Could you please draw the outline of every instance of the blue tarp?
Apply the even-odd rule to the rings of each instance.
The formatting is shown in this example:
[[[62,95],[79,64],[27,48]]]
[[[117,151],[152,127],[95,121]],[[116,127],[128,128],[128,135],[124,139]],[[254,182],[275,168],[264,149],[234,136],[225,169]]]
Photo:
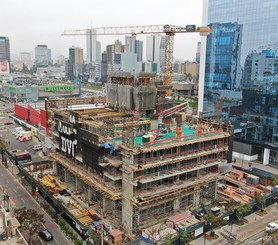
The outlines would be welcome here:
[[[101,144],[101,146],[107,148],[105,149],[110,149],[110,152],[108,153],[113,154],[114,150],[114,146],[109,144],[110,143],[103,143],[105,144]]]

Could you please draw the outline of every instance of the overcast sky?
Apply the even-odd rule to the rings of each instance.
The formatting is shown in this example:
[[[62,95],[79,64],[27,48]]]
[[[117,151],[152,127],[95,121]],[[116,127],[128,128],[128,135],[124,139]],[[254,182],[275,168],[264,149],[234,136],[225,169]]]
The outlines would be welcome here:
[[[10,46],[12,55],[22,52],[30,52],[34,53],[34,48],[39,44],[46,44],[52,51],[52,55],[54,59],[59,55],[64,55],[68,57],[68,48],[73,45],[85,48],[86,41],[84,36],[60,36],[64,29],[84,29],[92,27],[117,26],[143,25],[162,24],[169,24],[183,26],[191,24],[201,25],[202,13],[202,0],[114,0],[50,0],[46,1],[38,0],[8,0],[1,4],[0,27],[0,36],[8,36],[10,40]],[[197,42],[200,41],[200,36],[196,33],[192,34],[179,34],[175,37],[174,54],[175,58],[186,60],[191,60],[195,57],[197,46]],[[98,39],[102,44],[102,52],[107,44],[112,44],[116,39],[125,40],[120,36],[104,37],[99,36]],[[137,38],[145,41],[145,35]]]

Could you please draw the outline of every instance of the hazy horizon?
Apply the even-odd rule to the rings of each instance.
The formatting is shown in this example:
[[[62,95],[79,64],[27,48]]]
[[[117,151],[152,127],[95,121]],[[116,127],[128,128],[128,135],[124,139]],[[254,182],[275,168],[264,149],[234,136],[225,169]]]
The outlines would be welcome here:
[[[40,44],[46,44],[51,50],[54,61],[60,54],[68,58],[68,50],[72,45],[81,47],[86,51],[86,38],[83,36],[60,36],[64,30],[84,29],[92,27],[141,25],[168,24],[183,26],[190,24],[201,25],[202,15],[202,4],[203,0],[199,0],[189,3],[189,1],[175,0],[170,2],[162,1],[155,1],[151,2],[146,0],[136,2],[132,2],[125,0],[113,1],[96,1],[82,0],[76,3],[70,1],[62,0],[58,1],[50,0],[46,2],[31,0],[23,0],[21,1],[11,0],[6,2],[2,7],[1,16],[2,20],[0,24],[0,36],[5,36],[9,37],[11,54],[12,58],[22,52],[29,52],[33,54],[36,46]],[[199,34],[179,34],[175,36],[174,55],[175,59],[194,60],[197,49],[197,42],[201,40]],[[111,44],[117,39],[124,41],[124,37],[120,36],[98,36],[98,39],[101,43],[101,50],[103,51],[106,45]],[[144,47],[146,36],[138,36],[138,39],[144,41]]]

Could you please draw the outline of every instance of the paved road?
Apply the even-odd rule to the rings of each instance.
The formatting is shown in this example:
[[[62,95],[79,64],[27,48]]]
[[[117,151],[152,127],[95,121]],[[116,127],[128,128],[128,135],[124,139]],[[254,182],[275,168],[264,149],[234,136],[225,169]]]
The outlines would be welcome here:
[[[260,232],[248,239],[244,242],[244,245],[260,245],[262,241],[267,239],[267,236],[264,230]]]
[[[54,237],[54,241],[46,242],[43,244],[58,245],[63,245],[72,244],[65,236],[56,223],[52,221],[48,215],[38,204],[33,198],[27,190],[21,185],[16,177],[12,175],[10,171],[1,164],[1,158],[0,160],[0,194],[2,197],[3,191],[7,192],[11,199],[11,201],[17,208],[22,207],[32,208],[43,214],[46,222],[45,225],[46,228],[51,231]],[[5,121],[9,121],[8,114],[4,113],[0,115],[0,135],[6,140],[10,141],[9,149],[20,149],[30,151],[32,154],[32,159],[35,161],[42,159],[41,153],[32,151],[32,146],[37,143],[35,139],[31,141],[25,142],[21,142],[17,141],[11,133],[13,127],[14,128],[18,125],[3,125]],[[3,102],[0,102],[0,112],[3,111]]]
[[[261,241],[260,238],[265,237],[265,233],[264,233],[266,225],[278,217],[278,211],[277,206],[278,205],[274,204],[266,208],[267,214],[260,216],[256,215],[258,214],[253,213],[245,217],[248,221],[248,223],[241,226],[233,224],[232,231],[238,238],[242,242],[238,244],[248,245],[252,244],[255,245],[260,244]],[[227,234],[225,230],[230,232],[231,228],[230,224],[216,230],[216,234],[218,234],[219,238],[215,240],[210,241],[206,240],[206,245],[222,245],[227,244],[227,240],[220,234],[220,231]],[[202,237],[191,242],[192,245],[199,245],[204,244],[204,238]]]
[[[72,244],[68,240],[64,235],[56,223],[52,221],[50,217],[46,213],[38,204],[33,198],[30,194],[19,182],[3,165],[0,165],[0,188],[1,188],[0,192],[3,193],[3,191],[7,192],[11,199],[11,201],[17,208],[22,207],[33,208],[39,213],[44,214],[45,222],[46,220],[45,227],[53,233],[55,239],[52,241],[44,244],[62,245],[67,244]]]

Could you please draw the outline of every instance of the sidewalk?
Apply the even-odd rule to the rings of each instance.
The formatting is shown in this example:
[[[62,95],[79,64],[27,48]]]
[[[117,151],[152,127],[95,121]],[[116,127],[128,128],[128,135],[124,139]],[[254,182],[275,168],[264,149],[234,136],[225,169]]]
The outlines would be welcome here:
[[[232,226],[232,231],[239,239],[238,243],[236,244],[244,244],[244,241],[262,231],[265,230],[266,224],[267,224],[275,219],[275,217],[278,217],[278,213],[277,204],[273,204],[265,209],[268,213],[266,215],[260,216],[254,213],[250,215],[245,217],[249,222],[248,223],[241,226],[234,224]],[[223,245],[228,244],[226,239],[219,233],[221,232],[226,233],[225,230],[231,231],[231,225],[227,225],[219,229],[215,230],[217,235],[219,236],[219,238],[215,240],[209,241],[208,239],[204,244],[204,238],[203,236],[191,242],[192,245],[204,245],[202,244],[211,245]]]

